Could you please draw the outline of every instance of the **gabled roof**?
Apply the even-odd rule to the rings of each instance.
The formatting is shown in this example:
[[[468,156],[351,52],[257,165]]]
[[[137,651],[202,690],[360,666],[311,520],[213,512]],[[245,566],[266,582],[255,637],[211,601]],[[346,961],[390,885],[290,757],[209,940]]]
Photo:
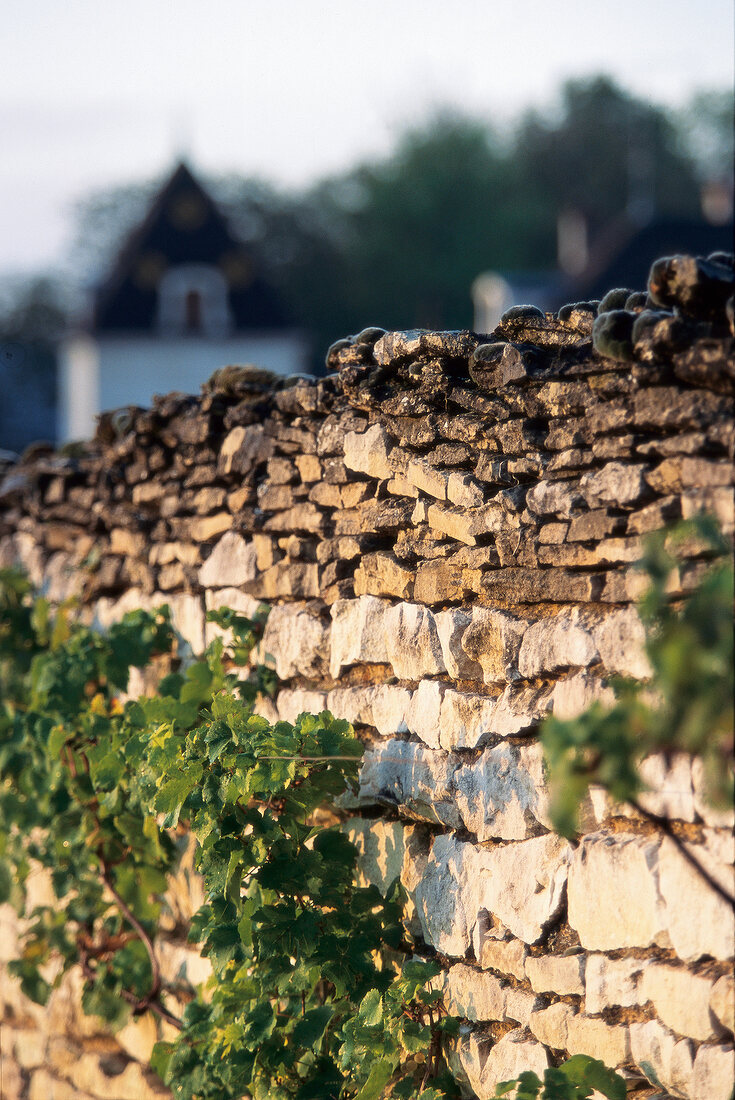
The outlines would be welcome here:
[[[185,163],[181,162],[156,196],[143,222],[134,230],[121,251],[110,274],[96,291],[92,330],[99,332],[153,331],[155,324],[158,282],[165,271],[176,265],[191,264],[215,265],[223,274],[228,284],[228,298],[236,330],[281,328],[289,324],[279,296],[255,271],[252,257],[231,231],[224,216]]]

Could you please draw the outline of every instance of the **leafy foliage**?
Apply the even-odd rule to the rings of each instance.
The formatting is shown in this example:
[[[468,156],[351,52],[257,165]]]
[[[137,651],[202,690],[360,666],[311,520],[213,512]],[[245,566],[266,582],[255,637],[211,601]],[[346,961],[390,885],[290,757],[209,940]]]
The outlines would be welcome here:
[[[356,850],[333,813],[329,824],[318,824],[319,813],[355,785],[362,748],[349,725],[325,712],[274,725],[253,713],[254,698],[270,685],[250,658],[263,626],[226,610],[209,616],[234,639],[228,648],[217,638],[203,660],[163,677],[156,697],[122,701],[131,666],[145,666],[155,654],[171,653],[173,638],[166,610],[130,613],[104,637],[72,620],[68,606],[53,615],[46,600],[32,600],[27,581],[7,572],[0,579],[0,896],[31,916],[21,956],[12,966],[28,996],[43,1004],[65,970],[80,963],[85,979],[84,1008],[116,1026],[149,1008],[181,1031],[176,1042],[158,1044],[152,1065],[182,1100],[248,1096],[276,1100],[340,1097],[366,1100],[384,1094],[437,1100],[457,1094],[440,1052],[441,1033],[449,1028],[439,994],[428,987],[439,967],[417,957],[402,924],[401,890],[397,882],[384,899],[375,887],[357,885]],[[183,1020],[174,1015],[181,992],[165,985],[154,945],[169,875],[176,870],[187,833],[195,835],[207,900],[192,922],[191,936],[211,963],[214,975],[205,993],[186,992]],[[32,905],[38,869],[48,871],[54,897]]]
[[[563,1100],[587,1100],[595,1091],[612,1100],[625,1100],[627,1091],[624,1079],[609,1069],[600,1061],[585,1055],[574,1055],[559,1067],[550,1067],[545,1070],[543,1082],[534,1072],[528,1071],[523,1073],[515,1080],[501,1083],[496,1090],[496,1097],[508,1096],[513,1091],[513,1100]]]
[[[563,721],[551,716],[544,721],[542,734],[553,794],[552,815],[556,829],[568,837],[575,832],[579,808],[591,784],[602,786],[619,802],[634,801],[645,788],[638,768],[643,757],[655,752],[685,752],[702,760],[708,799],[716,806],[733,805],[733,632],[732,628],[733,570],[729,548],[712,520],[702,517],[649,537],[641,564],[651,583],[639,609],[647,629],[646,651],[652,672],[649,684],[621,678],[613,682],[617,702],[610,709],[597,702],[575,720]],[[682,603],[673,602],[669,593],[675,573],[683,566],[677,551],[691,541],[715,560],[695,590]]]

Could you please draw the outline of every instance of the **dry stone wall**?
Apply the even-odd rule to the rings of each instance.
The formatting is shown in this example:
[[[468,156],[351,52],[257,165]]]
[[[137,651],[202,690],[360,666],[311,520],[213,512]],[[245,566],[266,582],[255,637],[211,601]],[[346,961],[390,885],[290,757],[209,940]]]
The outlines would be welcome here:
[[[21,563],[55,601],[75,594],[103,627],[130,608],[168,602],[183,647],[199,653],[213,634],[204,613],[225,604],[250,612],[263,600],[272,605],[263,645],[283,683],[264,713],[288,719],[325,708],[354,722],[366,742],[360,794],[349,827],[361,853],[362,874],[384,887],[399,874],[410,896],[408,915],[415,933],[441,958],[447,1008],[465,1019],[455,1063],[477,1098],[493,1096],[496,1082],[569,1053],[588,1053],[624,1070],[632,1089],[700,1100],[727,1100],[733,1084],[733,918],[726,904],[694,874],[670,840],[598,790],[583,807],[584,834],[573,844],[551,832],[537,723],[550,711],[568,717],[609,696],[611,675],[647,676],[643,631],[634,606],[643,582],[634,568],[643,536],[673,519],[708,511],[733,534],[732,338],[711,291],[694,293],[708,272],[661,274],[656,313],[639,296],[621,311],[584,303],[553,317],[525,307],[510,311],[494,334],[366,331],[331,348],[327,378],[280,381],[253,369],[219,371],[202,397],[168,394],[149,410],[125,409],[104,416],[93,444],[59,454],[37,451],[5,472],[0,529],[2,564]],[[145,1097],[163,1094],[141,1067],[155,1030],[146,1020],[115,1042],[73,1010],[73,989],[45,1015],[30,1007],[5,976],[1,995],[7,1096]],[[707,808],[697,763],[681,755],[646,761],[647,808],[667,815],[713,876],[732,891],[732,815]],[[161,935],[171,970],[201,981],[197,958],[176,940],[174,919]],[[706,565],[694,543],[674,592],[690,590]],[[186,915],[195,878],[173,906]]]

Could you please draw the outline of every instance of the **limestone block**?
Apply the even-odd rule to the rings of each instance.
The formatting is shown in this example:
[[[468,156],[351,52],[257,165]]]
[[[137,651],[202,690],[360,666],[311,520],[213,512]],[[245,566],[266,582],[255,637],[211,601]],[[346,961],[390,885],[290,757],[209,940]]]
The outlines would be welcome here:
[[[209,980],[212,974],[212,968],[210,960],[194,949],[171,941],[162,940],[156,945],[161,963],[161,968],[164,978],[171,983],[180,982],[187,983],[191,988],[195,989]]]
[[[467,656],[481,666],[483,673],[483,681],[488,684],[509,682],[518,678],[518,668],[519,654],[528,624],[526,620],[516,618],[504,612],[480,608],[472,608],[471,622],[462,637],[461,644]]]
[[[400,806],[403,810],[422,819],[459,828],[462,822],[453,797],[453,776],[457,766],[446,754],[431,750],[412,742],[389,740],[366,749],[360,773],[360,797]]]
[[[262,643],[263,654],[272,658],[279,679],[286,680],[298,675],[315,679],[325,673],[329,650],[329,628],[320,619],[317,611],[312,611],[308,605],[285,604],[272,607],[265,628]]]
[[[85,580],[85,572],[79,568],[72,555],[60,551],[51,555],[46,565],[44,575],[44,594],[53,603],[60,603],[67,599],[81,596]]]
[[[569,720],[579,717],[593,702],[598,701],[608,707],[614,704],[615,698],[611,689],[598,677],[584,669],[556,682],[551,693],[551,711],[561,720]]]
[[[217,543],[199,571],[199,583],[205,588],[238,587],[255,579],[257,569],[255,548],[252,542],[248,541],[234,531],[227,531]]]
[[[471,943],[474,929],[483,911],[499,921],[515,935],[529,944],[537,941],[562,904],[571,849],[567,842],[551,835],[483,850],[444,834],[435,838],[425,874],[417,889],[417,907],[425,939],[443,953],[454,956],[463,956]]]
[[[560,995],[584,993],[585,955],[579,954],[568,956],[556,956],[552,955],[530,956],[525,960],[525,972],[535,992],[553,992]]]
[[[530,489],[526,497],[526,506],[534,515],[545,516],[551,515],[564,519],[570,519],[575,506],[581,499],[576,482],[562,481],[540,481]]]
[[[453,777],[456,793],[456,803],[464,825],[481,842],[494,838],[513,840],[522,840],[538,832],[539,820],[548,821],[548,796],[544,788],[543,751],[539,743],[514,746],[503,744],[487,750],[475,761],[457,769]]]
[[[719,1023],[731,1033],[735,1031],[735,977],[730,973],[722,976],[715,982],[710,995],[710,1007]]]
[[[735,1078],[735,1051],[731,1045],[723,1046],[706,1044],[701,1046],[697,1052],[694,1063],[694,1069],[691,1087],[691,1100],[731,1100]]]
[[[518,667],[521,676],[529,679],[565,668],[576,667],[585,668],[597,660],[599,656],[597,648],[576,607],[572,612],[565,612],[536,622],[526,630],[520,648]]]
[[[480,966],[484,969],[490,969],[506,975],[511,975],[521,981],[526,978],[525,963],[528,952],[526,945],[520,940],[513,938],[506,940],[496,939],[487,932],[483,926],[484,922],[480,919],[475,927],[473,935],[473,945],[475,956]]]
[[[28,1094],[28,1100],[97,1100],[89,1093],[80,1091],[77,1086],[56,1077],[45,1068],[33,1073],[30,1083]]]
[[[654,871],[658,857],[660,840],[625,834],[611,835],[596,833],[584,837],[574,854],[569,874],[568,895],[569,922],[578,933],[582,944],[588,950],[613,950],[625,947],[643,947],[656,943],[667,946],[665,906],[660,896]],[[679,905],[687,895],[679,894]]]
[[[78,1089],[91,1093],[100,1100],[161,1100],[171,1095],[152,1071],[145,1072],[137,1062],[129,1062],[120,1072],[106,1073],[102,1065],[111,1066],[112,1059],[108,1056],[103,1059],[95,1053],[81,1055],[69,1068],[69,1077],[73,1085]]]
[[[322,711],[331,708],[328,704],[326,692],[304,690],[300,689],[285,689],[279,692],[276,700],[278,719],[295,724],[297,718],[301,713],[318,714]],[[336,717],[343,717],[338,713],[334,712]],[[258,713],[262,713],[259,708]]]
[[[632,1023],[629,1027],[631,1054],[632,1060],[653,1083],[661,1086],[674,1096],[695,1100],[691,1090],[694,1064],[694,1045],[689,1039],[679,1039],[657,1019],[643,1023]],[[705,1096],[701,1095],[696,1100],[705,1100]]]
[[[692,779],[692,762],[690,757],[682,753],[677,753],[668,758],[662,754],[653,755],[642,761],[639,768],[639,774],[649,790],[643,791],[639,797],[640,804],[649,811],[672,820],[692,822],[697,818]]]
[[[394,471],[390,456],[393,447],[385,430],[381,425],[376,424],[363,433],[347,432],[344,438],[344,464],[348,469],[366,474],[379,480],[391,479]]]
[[[165,597],[161,594],[154,594],[154,599],[157,605],[165,602],[169,604],[171,611],[171,620],[175,631],[186,644],[194,656],[198,656],[202,654],[205,648],[205,622],[203,602],[201,596],[185,593],[179,593]]]
[[[373,724],[379,733],[385,735],[407,732],[406,716],[411,700],[412,693],[407,689],[396,685],[384,685],[376,686],[372,699],[372,716]]]
[[[585,1007],[587,1015],[596,1015],[614,1006],[628,1007],[641,1004],[640,981],[644,966],[649,965],[643,960],[631,958],[613,959],[601,954],[589,954],[586,959],[585,976]]]
[[[447,488],[450,475],[447,471],[434,468],[424,461],[418,460],[412,460],[408,464],[404,477],[415,488],[440,501],[445,501],[447,497]]]
[[[444,694],[441,707],[439,733],[439,743],[444,749],[467,748],[475,748],[490,737],[493,729],[493,720],[498,708],[497,700],[483,695],[461,693],[452,689],[447,689]]]
[[[626,608],[613,611],[592,627],[591,632],[593,640],[605,668],[608,672],[640,679],[648,679],[652,673],[651,667],[645,652],[645,629],[635,608]]]
[[[390,662],[398,679],[419,680],[425,676],[432,676],[446,671],[434,617],[431,611],[420,605],[403,602],[389,607],[384,616],[384,641]]]
[[[479,971],[467,965],[458,964],[453,966],[443,975],[440,987],[443,991],[445,1008],[450,1015],[458,1016],[471,1022],[504,1020],[505,1014],[506,994],[501,980],[487,971]]]
[[[529,1024],[530,1030],[537,1039],[546,1046],[559,1050],[567,1049],[569,1023],[576,1012],[567,1002],[559,1001],[546,1008],[537,1010],[532,1014]]]
[[[732,918],[732,911],[728,904],[708,886],[683,857],[667,836],[662,842],[658,860],[658,882],[666,913],[666,926],[673,948],[679,958],[689,961],[708,955],[721,960],[730,960],[735,952],[735,923]],[[735,843],[731,834],[707,829],[703,844],[687,845],[699,861],[729,893],[733,894],[733,850]]]
[[[412,693],[411,701],[405,716],[406,725],[409,731],[417,736],[427,745],[433,748],[440,748],[440,719],[445,685],[439,681],[433,680],[421,680],[416,691]]]
[[[667,1026],[680,1035],[697,1040],[706,1040],[715,1037],[717,1026],[711,1015],[710,1001],[714,981],[703,976],[694,974],[684,968],[650,961],[643,969],[640,984],[641,1001],[651,1001],[658,1016]]]
[[[579,485],[580,490],[589,507],[594,508],[602,504],[622,505],[635,503],[643,494],[646,487],[643,475],[646,467],[639,464],[625,464],[618,462],[610,462],[599,470],[585,474],[580,480]]]
[[[458,1050],[458,1059],[473,1091],[479,1100],[491,1100],[496,1094],[497,1085],[503,1081],[513,1079],[525,1071],[532,1071],[542,1078],[549,1061],[548,1053],[542,1045],[527,1038],[524,1029],[520,1028],[509,1032],[492,1047],[485,1037],[477,1036],[472,1032],[460,1039]]]
[[[130,1021],[121,1029],[115,1033],[115,1039],[124,1052],[136,1061],[145,1064],[149,1063],[152,1050],[154,1045],[159,1039],[158,1026],[155,1017],[151,1012],[139,1017],[131,1017]]]
[[[481,506],[484,501],[484,493],[481,487],[471,475],[452,471],[448,476],[446,483],[446,496],[450,503],[462,508],[471,508]]]
[[[479,662],[470,658],[462,645],[462,639],[472,623],[472,615],[470,611],[460,608],[452,608],[435,614],[435,621],[447,672],[455,680],[475,680],[483,682],[483,669]]]
[[[19,1028],[6,1032],[4,1037],[6,1049],[9,1047],[16,1062],[24,1069],[31,1069],[45,1064],[46,1058],[47,1036],[40,1030],[34,1030],[27,1028]]]
[[[326,709],[330,710],[335,717],[346,720],[353,724],[372,725],[373,721],[372,701],[377,689],[369,685],[334,689],[326,694]]]
[[[630,1040],[627,1026],[606,1024],[603,1020],[590,1018],[582,1014],[575,1014],[568,1018],[566,1048],[570,1054],[585,1054],[602,1061],[609,1067],[617,1067],[628,1061],[630,1054]]]
[[[367,594],[355,599],[336,600],[331,609],[332,621],[330,663],[330,673],[335,679],[339,677],[342,668],[359,663],[384,663],[388,661],[388,649],[386,640],[385,615],[390,606],[389,602]]]

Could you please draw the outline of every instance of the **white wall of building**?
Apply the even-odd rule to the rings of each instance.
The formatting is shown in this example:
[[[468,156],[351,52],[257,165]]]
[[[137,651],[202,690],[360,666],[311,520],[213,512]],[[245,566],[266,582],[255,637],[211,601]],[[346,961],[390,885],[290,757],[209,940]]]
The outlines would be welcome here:
[[[66,342],[61,351],[59,398],[59,442],[91,438],[95,430],[95,418],[98,413],[127,405],[150,406],[154,394],[163,394],[173,391],[197,393],[217,368],[229,365],[253,364],[283,375],[305,371],[307,361],[306,342],[300,333],[254,333],[220,340],[192,337],[162,339],[154,336],[111,336],[96,340],[87,336],[75,337]]]

